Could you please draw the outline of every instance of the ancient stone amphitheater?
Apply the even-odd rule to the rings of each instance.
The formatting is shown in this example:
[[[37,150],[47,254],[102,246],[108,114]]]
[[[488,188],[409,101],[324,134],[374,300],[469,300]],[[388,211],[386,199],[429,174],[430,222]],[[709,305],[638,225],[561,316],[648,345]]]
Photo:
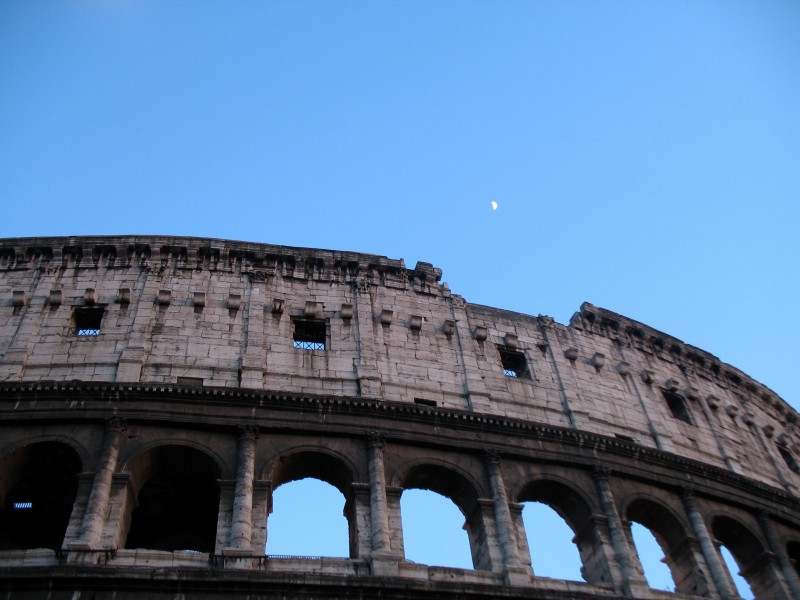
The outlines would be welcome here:
[[[771,390],[704,351],[612,312],[585,303],[569,324],[469,303],[440,283],[441,271],[424,262],[409,270],[402,261],[372,255],[207,239],[152,236],[0,239],[0,591],[5,599],[253,598],[738,598],[719,546],[729,548],[757,599],[800,599],[800,517],[797,413]],[[272,492],[281,484],[306,477],[319,478],[342,491],[349,528],[349,558],[272,556],[268,537]],[[407,488],[427,488],[450,498],[463,512],[475,569],[450,569],[405,560],[399,497]],[[584,582],[548,579],[533,572],[521,514],[525,501],[547,503],[572,527],[583,565]],[[630,531],[632,521],[652,530],[663,549],[677,589],[675,594],[648,588]]]

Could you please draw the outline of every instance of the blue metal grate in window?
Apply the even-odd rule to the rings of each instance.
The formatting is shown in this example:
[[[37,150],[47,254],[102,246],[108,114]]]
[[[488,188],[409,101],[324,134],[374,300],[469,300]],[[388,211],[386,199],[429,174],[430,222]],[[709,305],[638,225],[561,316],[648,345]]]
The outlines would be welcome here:
[[[325,346],[324,342],[293,340],[293,346],[295,349],[310,350],[324,350]]]

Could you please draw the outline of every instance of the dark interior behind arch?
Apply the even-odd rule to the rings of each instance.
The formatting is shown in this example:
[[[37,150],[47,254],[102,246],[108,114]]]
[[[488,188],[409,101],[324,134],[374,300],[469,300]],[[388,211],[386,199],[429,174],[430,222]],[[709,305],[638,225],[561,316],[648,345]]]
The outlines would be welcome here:
[[[60,548],[72,513],[78,485],[78,474],[82,469],[81,461],[76,451],[68,445],[58,442],[41,442],[28,445],[18,449],[9,455],[0,468],[0,492],[2,499],[2,506],[0,510],[0,549]]]
[[[187,446],[167,445],[154,448],[138,459],[134,472],[134,480],[138,486],[138,506],[133,510],[130,530],[126,542],[125,548],[146,548],[165,551],[186,550],[210,553],[214,551],[219,501],[219,467],[211,457],[199,450]]]

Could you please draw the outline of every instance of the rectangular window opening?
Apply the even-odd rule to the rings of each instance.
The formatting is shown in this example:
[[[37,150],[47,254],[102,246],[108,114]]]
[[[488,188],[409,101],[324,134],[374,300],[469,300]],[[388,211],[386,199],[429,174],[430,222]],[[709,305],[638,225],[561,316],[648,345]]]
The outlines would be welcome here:
[[[93,336],[98,336],[101,332],[101,324],[104,312],[104,307],[78,307],[74,309],[73,318],[74,324],[71,331],[72,334],[80,337]]]
[[[436,407],[438,402],[431,400],[419,398],[414,398],[414,403],[420,405],[431,407]]]
[[[662,390],[663,395],[670,411],[673,417],[693,426],[694,424],[685,402],[681,396],[673,392],[665,390]]]
[[[529,378],[530,376],[528,371],[527,364],[524,354],[511,350],[500,348],[498,350],[500,355],[503,371],[506,376],[514,378]]]
[[[294,321],[293,347],[297,349],[306,350],[326,350],[326,322],[321,320],[298,320]]]
[[[179,376],[177,379],[177,385],[188,386],[203,387],[203,379],[195,377],[183,377]]]

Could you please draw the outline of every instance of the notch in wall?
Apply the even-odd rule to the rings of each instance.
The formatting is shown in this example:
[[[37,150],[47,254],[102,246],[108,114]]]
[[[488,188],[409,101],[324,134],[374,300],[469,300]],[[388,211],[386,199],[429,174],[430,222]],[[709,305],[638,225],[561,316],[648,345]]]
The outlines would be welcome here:
[[[48,301],[51,306],[60,306],[63,302],[63,291],[59,289],[55,290],[50,290],[49,295]]]

